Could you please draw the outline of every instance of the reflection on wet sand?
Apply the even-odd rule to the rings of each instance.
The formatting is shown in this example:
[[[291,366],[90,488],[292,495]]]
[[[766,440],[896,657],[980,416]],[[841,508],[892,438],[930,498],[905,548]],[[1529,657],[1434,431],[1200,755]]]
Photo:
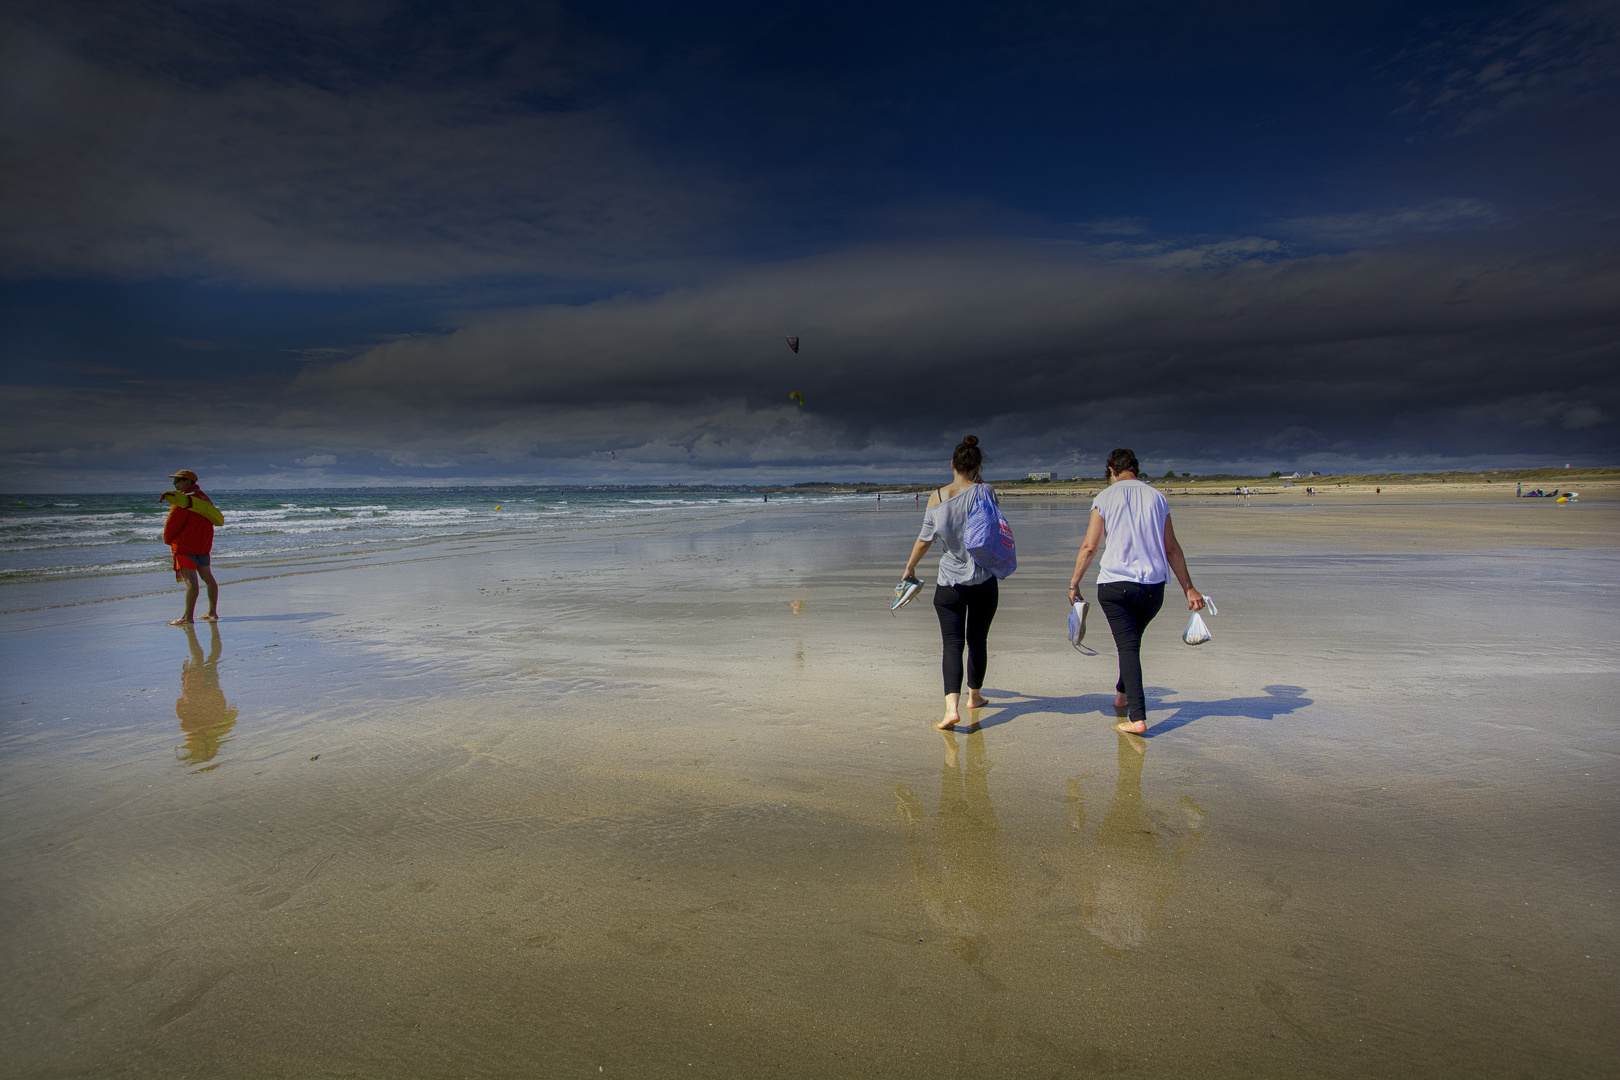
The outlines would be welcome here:
[[[218,625],[210,622],[211,638],[209,652],[205,657],[193,625],[184,625],[191,656],[182,664],[182,689],[174,707],[186,743],[176,749],[177,759],[184,764],[198,767],[192,772],[206,772],[218,766],[214,759],[230,737],[239,711],[228,704],[219,683],[217,664],[222,652],[222,641]]]
[[[931,843],[923,837],[925,813],[916,795],[905,785],[895,787],[900,813],[908,825],[907,842],[915,877],[929,918],[954,937],[963,960],[976,967],[985,954],[990,926],[1000,921],[1007,909],[1007,883],[997,857],[997,819],[990,800],[987,778],[990,765],[982,731],[967,735],[964,755],[954,732],[947,731],[940,798]]]
[[[1124,950],[1145,945],[1151,928],[1160,924],[1160,915],[1178,877],[1183,860],[1202,839],[1203,809],[1189,797],[1181,797],[1180,808],[1185,830],[1177,828],[1166,814],[1142,802],[1141,785],[1147,742],[1139,737],[1121,733],[1118,737],[1118,776],[1115,793],[1094,837],[1087,837],[1084,792],[1078,778],[1067,780],[1072,828],[1081,834],[1082,857],[1080,865],[1082,922],[1090,933],[1111,946]]]

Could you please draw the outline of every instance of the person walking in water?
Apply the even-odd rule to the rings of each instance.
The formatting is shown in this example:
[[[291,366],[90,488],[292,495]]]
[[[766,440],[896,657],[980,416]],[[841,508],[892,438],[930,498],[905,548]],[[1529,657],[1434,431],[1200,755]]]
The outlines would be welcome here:
[[[186,582],[185,614],[168,625],[184,626],[192,624],[199,591],[199,574],[207,589],[208,611],[202,621],[217,621],[218,586],[210,567],[214,526],[222,522],[221,515],[197,485],[197,476],[192,470],[182,470],[170,476],[175,490],[163,493],[159,498],[172,506],[164,526],[163,540],[171,549],[176,580]]]
[[[1124,733],[1142,735],[1147,729],[1140,651],[1142,634],[1162,607],[1168,572],[1173,572],[1187,599],[1189,611],[1204,608],[1204,598],[1193,585],[1181,547],[1174,534],[1165,495],[1138,479],[1139,461],[1131,449],[1116,449],[1107,458],[1108,487],[1093,500],[1087,532],[1079,550],[1069,589],[1070,603],[1081,600],[1080,581],[1101,549],[1103,555],[1097,579],[1097,596],[1117,644],[1119,671],[1114,707],[1128,709],[1128,720],[1115,726]]]
[[[943,642],[942,665],[946,715],[935,727],[946,731],[961,722],[959,703],[964,676],[963,653],[965,646],[967,657],[965,676],[968,688],[968,709],[975,710],[987,704],[981,693],[987,666],[987,636],[998,605],[998,583],[991,571],[977,565],[966,551],[963,535],[969,514],[979,498],[996,498],[993,490],[981,480],[982,453],[976,436],[969,435],[956,447],[951,460],[953,482],[933,492],[925,510],[923,527],[903,571],[903,578],[913,578],[917,565],[937,538],[943,545],[933,603],[940,623]]]

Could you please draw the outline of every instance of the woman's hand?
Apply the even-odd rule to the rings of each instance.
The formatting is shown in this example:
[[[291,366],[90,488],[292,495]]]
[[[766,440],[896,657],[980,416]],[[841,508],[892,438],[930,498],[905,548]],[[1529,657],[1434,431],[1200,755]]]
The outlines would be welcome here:
[[[1201,593],[1195,588],[1188,586],[1185,591],[1190,611],[1201,611],[1205,605],[1205,600]]]
[[[1071,604],[1083,600],[1080,590],[1078,581],[1072,581],[1069,588],[1069,601]]]

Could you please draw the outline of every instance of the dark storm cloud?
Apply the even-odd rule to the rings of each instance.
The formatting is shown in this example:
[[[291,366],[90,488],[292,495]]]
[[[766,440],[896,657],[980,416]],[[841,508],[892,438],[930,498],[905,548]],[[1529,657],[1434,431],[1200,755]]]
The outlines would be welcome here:
[[[1192,469],[1350,468],[1499,463],[1560,449],[1596,460],[1609,445],[1620,404],[1613,378],[1620,262],[1612,252],[1507,257],[1446,241],[1341,254],[1278,258],[1274,242],[1244,240],[1129,254],[1065,244],[877,248],[753,269],[713,287],[501,313],[447,334],[410,336],[278,384],[200,394],[181,405],[193,454],[230,440],[280,464],[258,481],[397,477],[402,471],[441,478],[636,479],[907,475],[929,468],[968,429],[979,432],[1006,472],[1049,466],[1090,475],[1111,445],[1131,442],[1148,461]],[[72,408],[108,441],[76,451],[103,460],[175,444],[165,388],[151,388],[152,414],[130,421],[129,391],[111,398],[76,392]],[[42,422],[18,418],[13,451],[43,437]],[[41,390],[29,413],[60,400]],[[802,338],[798,356],[785,347],[787,332]],[[791,389],[804,392],[803,410],[786,399]]]
[[[1477,456],[1530,449],[1534,441],[1514,432],[1551,423],[1570,431],[1603,427],[1617,410],[1612,380],[1620,264],[1612,252],[1509,257],[1451,244],[1296,258],[1264,257],[1268,242],[1235,241],[1107,259],[1092,251],[1021,246],[871,250],[755,270],[712,289],[515,313],[447,335],[409,338],[304,377],[298,388],[356,401],[448,409],[599,409],[623,402],[661,403],[667,414],[651,428],[662,443],[693,437],[694,405],[728,399],[754,410],[784,413],[787,391],[802,389],[811,405],[805,433],[857,461],[877,444],[937,447],[964,426],[982,426],[1021,460],[1050,460],[1115,439],[1134,438],[1161,455],[1216,464],[1224,447],[1248,437],[1267,450],[1352,461],[1383,457],[1393,437],[1411,454]],[[798,357],[782,347],[784,331],[805,343]]]
[[[126,487],[186,463],[232,487],[348,483],[830,478],[929,474],[965,431],[985,437],[997,475],[1039,467],[1091,474],[1111,446],[1131,444],[1153,465],[1201,470],[1612,462],[1620,416],[1620,256],[1614,186],[1619,17],[1612,5],[1392,4],[1305,12],[1292,5],[946,5],[914,13],[821,4],[708,12],[657,5],[314,3],[178,0],[110,5],[61,1],[7,7],[0,70],[4,131],[0,296],[28,327],[0,347],[8,371],[0,465],[15,486]]]
[[[512,41],[489,70],[459,80],[452,69],[462,53],[415,43],[407,69],[353,63],[341,19],[316,19],[305,10],[298,40],[329,44],[291,69],[252,63],[241,25],[231,35],[164,36],[173,26],[134,19],[114,8],[79,55],[24,25],[9,28],[0,70],[10,144],[5,163],[9,206],[0,229],[8,275],[208,276],[252,283],[344,286],[433,281],[512,273],[584,275],[703,252],[704,238],[737,214],[738,194],[704,170],[652,159],[635,141],[622,115],[575,85],[601,76],[612,56],[590,65],[571,60],[576,43]]]

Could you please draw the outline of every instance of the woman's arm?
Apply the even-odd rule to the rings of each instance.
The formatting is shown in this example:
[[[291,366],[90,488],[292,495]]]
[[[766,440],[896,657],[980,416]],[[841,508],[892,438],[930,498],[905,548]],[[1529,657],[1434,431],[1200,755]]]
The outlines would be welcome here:
[[[929,549],[933,540],[924,541],[919,539],[914,545],[911,555],[906,564],[902,577],[903,579],[914,577],[917,564]]]
[[[1189,610],[1201,610],[1204,605],[1204,599],[1201,593],[1193,586],[1185,559],[1184,552],[1175,536],[1170,518],[1167,514],[1165,525],[1165,549],[1167,562],[1183,589],[1188,600]]]
[[[1103,545],[1105,537],[1105,526],[1103,517],[1099,511],[1092,509],[1087,532],[1077,555],[1075,569],[1070,581],[1069,596],[1071,604],[1082,599],[1079,588],[1082,577]]]

